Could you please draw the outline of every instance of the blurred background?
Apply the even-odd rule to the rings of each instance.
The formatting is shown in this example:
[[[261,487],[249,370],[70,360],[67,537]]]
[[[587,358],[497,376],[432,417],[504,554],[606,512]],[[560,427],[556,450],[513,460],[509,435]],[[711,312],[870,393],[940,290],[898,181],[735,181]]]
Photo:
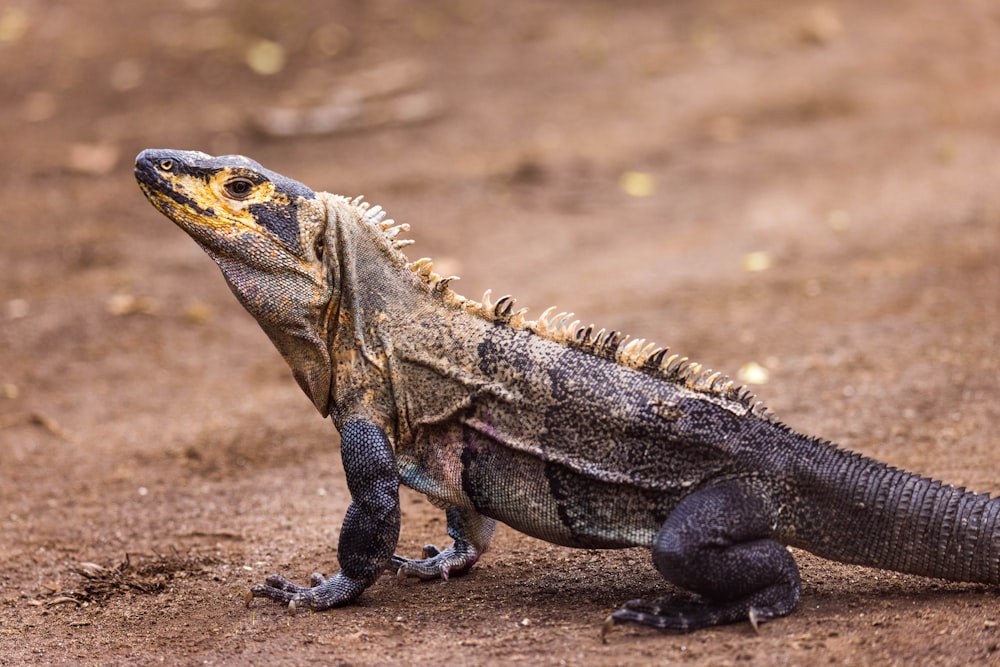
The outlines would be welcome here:
[[[54,590],[80,589],[66,565],[80,560],[111,564],[124,553],[195,553],[223,564],[190,576],[225,597],[226,630],[169,644],[187,656],[257,655],[239,595],[271,569],[332,567],[334,531],[347,501],[332,435],[200,249],[145,202],[131,175],[134,155],[146,146],[244,154],[317,190],[365,196],[412,226],[410,257],[432,256],[438,272],[463,276],[455,290],[469,296],[513,294],[536,315],[552,303],[586,321],[650,338],[751,383],[787,421],[885,459],[982,489],[1000,489],[1000,469],[992,453],[997,418],[1000,252],[1000,8],[987,0],[850,2],[735,1],[503,2],[492,0],[268,2],[227,0],[94,2],[0,2],[0,518],[0,640],[21,655],[73,661],[104,646],[113,659],[145,654],[128,637],[146,637],[155,649],[187,623],[212,627],[220,604],[209,590],[174,590],[192,606],[166,614],[160,598],[49,607]],[[568,636],[590,636],[609,608],[658,584],[641,554],[596,564],[572,560],[581,577],[543,584],[544,572],[525,576],[524,588],[502,587],[467,616],[491,657],[516,644],[534,659],[574,659]],[[356,618],[369,638],[404,632],[377,620],[451,595],[384,588]],[[926,641],[935,618],[921,616],[888,632],[869,655],[897,656]],[[407,549],[444,536],[437,511],[413,497]],[[499,546],[565,567],[570,554],[508,532]],[[962,662],[981,657],[980,634],[933,640]],[[524,575],[512,558],[485,564],[479,583]],[[428,620],[410,649],[440,655],[441,629]],[[269,631],[297,646],[308,629],[278,629],[281,610],[266,608]],[[805,658],[810,647],[777,640],[748,650]],[[800,621],[830,624],[846,603],[827,589],[826,610]],[[44,616],[72,630],[65,641],[37,634]],[[373,660],[359,634],[346,642],[354,661]],[[559,616],[563,625],[515,626],[522,618]],[[851,658],[848,625],[829,646]],[[513,614],[509,632],[492,627],[497,614]],[[560,605],[531,596],[554,585]],[[822,564],[810,584],[816,592],[829,580]],[[608,576],[609,590],[595,595],[594,582]],[[640,661],[644,644],[620,653]]]

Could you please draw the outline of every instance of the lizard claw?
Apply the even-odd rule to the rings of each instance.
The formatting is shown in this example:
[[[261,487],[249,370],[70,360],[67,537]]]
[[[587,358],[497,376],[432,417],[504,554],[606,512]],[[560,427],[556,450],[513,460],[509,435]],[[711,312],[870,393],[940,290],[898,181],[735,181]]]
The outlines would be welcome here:
[[[613,615],[608,615],[602,624],[600,632],[600,639],[603,644],[607,644],[607,634],[612,630],[615,625],[615,619]]]
[[[763,620],[755,607],[750,607],[748,614],[748,619],[755,633],[755,634],[759,634],[759,623]]]

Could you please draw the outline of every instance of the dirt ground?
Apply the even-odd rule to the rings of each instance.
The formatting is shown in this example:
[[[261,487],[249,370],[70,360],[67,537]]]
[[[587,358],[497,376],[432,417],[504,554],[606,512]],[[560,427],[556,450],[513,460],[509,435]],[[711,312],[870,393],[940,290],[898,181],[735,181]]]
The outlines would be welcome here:
[[[707,664],[1000,665],[1000,599],[997,588],[950,584],[828,562],[797,551],[805,587],[800,611],[753,632],[748,623],[679,636],[623,627],[599,642],[602,619],[624,600],[666,590],[644,550],[604,552],[561,549],[502,528],[493,549],[467,577],[421,584],[382,580],[349,609],[294,615],[266,601],[242,604],[248,588],[273,571],[299,579],[336,568],[335,544],[348,501],[334,429],[317,415],[264,335],[233,299],[210,259],[144,201],[132,178],[132,155],[148,146],[244,153],[317,189],[364,195],[413,227],[411,257],[432,256],[441,272],[461,274],[460,293],[512,293],[535,313],[554,303],[584,319],[656,340],[707,364],[762,383],[757,392],[788,424],[901,466],[982,491],[1000,491],[996,428],[1000,420],[1000,39],[1000,9],[990,0],[801,3],[775,1],[508,3],[492,0],[285,2],[190,0],[172,3],[43,3],[0,1],[0,598],[0,664]],[[402,553],[445,539],[443,515],[420,496],[404,494]]]

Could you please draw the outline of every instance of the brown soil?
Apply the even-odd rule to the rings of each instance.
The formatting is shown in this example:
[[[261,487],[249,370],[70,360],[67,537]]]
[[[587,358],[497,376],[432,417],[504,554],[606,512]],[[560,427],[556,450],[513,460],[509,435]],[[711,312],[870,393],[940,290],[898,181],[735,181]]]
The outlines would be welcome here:
[[[1000,421],[1000,86],[1000,11],[991,0],[798,3],[776,1],[509,3],[485,0],[278,3],[190,0],[174,3],[5,3],[0,10],[2,240],[0,250],[0,664],[800,664],[959,665],[1000,660],[1000,601],[994,588],[949,584],[827,562],[799,553],[805,590],[800,611],[753,632],[748,623],[680,636],[623,628],[599,642],[601,620],[624,600],[665,590],[645,551],[599,552],[557,548],[505,529],[473,574],[446,582],[403,584],[385,578],[349,609],[293,616],[266,600],[243,606],[247,588],[274,570],[299,579],[335,567],[335,545],[347,497],[333,428],[318,416],[262,333],[232,298],[211,261],[144,201],[131,176],[131,155],[148,146],[245,153],[318,189],[365,194],[414,227],[412,256],[433,255],[442,271],[461,274],[464,294],[514,293],[536,313],[553,302],[591,321],[671,344],[678,351],[733,372],[754,361],[770,373],[760,392],[786,422],[899,465],[984,491],[1000,491],[996,428]],[[369,95],[358,113],[322,135],[272,136],[258,129],[274,107],[314,105],[345,88]],[[402,553],[445,538],[443,516],[420,496],[405,494]]]

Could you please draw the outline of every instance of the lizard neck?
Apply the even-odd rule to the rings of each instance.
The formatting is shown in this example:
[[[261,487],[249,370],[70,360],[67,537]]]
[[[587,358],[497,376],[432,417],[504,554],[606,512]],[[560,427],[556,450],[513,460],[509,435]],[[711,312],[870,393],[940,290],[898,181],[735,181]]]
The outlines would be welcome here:
[[[418,310],[429,306],[429,288],[410,268],[404,255],[396,250],[377,226],[367,219],[367,210],[337,195],[321,193],[328,206],[328,226],[325,239],[328,247],[327,281],[333,285],[333,296],[327,316],[327,332],[332,378],[330,389],[331,415],[338,426],[352,415],[362,414],[379,422],[388,434],[394,430],[395,413],[389,365],[393,344],[387,333],[389,323],[413,318]]]

